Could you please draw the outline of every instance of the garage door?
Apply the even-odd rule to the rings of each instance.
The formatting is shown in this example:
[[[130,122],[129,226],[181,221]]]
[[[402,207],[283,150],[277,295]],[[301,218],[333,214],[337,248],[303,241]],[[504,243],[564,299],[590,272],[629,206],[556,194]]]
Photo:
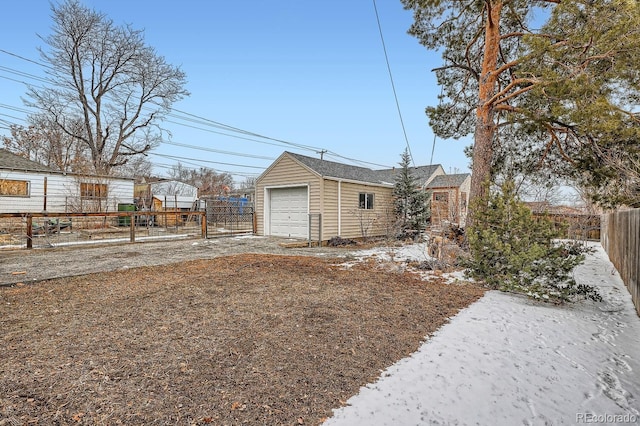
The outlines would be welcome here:
[[[279,236],[299,238],[307,238],[308,234],[308,204],[307,187],[294,187],[292,188],[279,188],[270,190],[270,234],[274,236]]]

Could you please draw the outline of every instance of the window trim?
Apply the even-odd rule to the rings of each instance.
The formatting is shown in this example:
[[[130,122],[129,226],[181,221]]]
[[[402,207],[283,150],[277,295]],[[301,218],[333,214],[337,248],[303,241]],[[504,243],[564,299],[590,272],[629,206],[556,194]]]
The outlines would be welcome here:
[[[439,191],[433,193],[433,201],[435,202],[439,202],[448,203],[449,201],[449,193],[445,191]]]
[[[359,194],[358,207],[359,209],[364,210],[373,210],[375,205],[375,193],[360,192]]]
[[[0,178],[0,197],[5,197],[26,198],[30,198],[31,194],[31,181],[22,179],[10,179]],[[6,193],[6,194],[2,192],[3,183],[17,183],[24,184],[26,190],[24,194],[14,194]]]
[[[88,182],[80,182],[80,198],[84,200],[106,200],[108,197],[108,183]]]

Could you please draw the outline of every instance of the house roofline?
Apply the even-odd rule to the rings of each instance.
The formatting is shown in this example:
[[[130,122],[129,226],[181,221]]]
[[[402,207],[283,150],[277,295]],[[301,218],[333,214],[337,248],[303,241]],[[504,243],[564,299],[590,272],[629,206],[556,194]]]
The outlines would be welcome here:
[[[44,170],[24,168],[4,167],[0,167],[0,172],[5,171],[46,174],[68,176],[75,177],[96,178],[101,179],[124,180],[130,180],[134,182],[135,178],[103,175],[96,175],[80,173],[59,171],[57,170]]]
[[[340,182],[350,183],[363,185],[370,186],[374,186],[386,188],[393,188],[395,184],[389,183],[377,183],[366,181],[361,181],[349,179],[330,176],[321,176],[322,179]]]

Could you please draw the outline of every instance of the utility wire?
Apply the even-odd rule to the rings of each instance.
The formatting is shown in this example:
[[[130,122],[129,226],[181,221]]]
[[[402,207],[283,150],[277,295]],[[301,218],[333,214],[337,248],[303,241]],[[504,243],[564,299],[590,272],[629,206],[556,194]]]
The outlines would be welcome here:
[[[45,63],[42,63],[22,56],[5,50],[0,48],[0,52],[17,58],[40,66],[54,70],[55,68]]]
[[[179,156],[149,152],[149,154],[154,155],[160,157],[171,159],[191,161],[195,161],[201,163],[213,164],[217,164],[229,166],[234,166],[246,168],[253,168],[263,170],[266,168],[259,166],[254,166],[238,164],[222,162],[213,161]]]
[[[221,154],[237,156],[251,158],[268,160],[272,161],[276,159],[273,157],[261,156],[249,154],[239,153],[214,149],[206,147],[201,147],[177,142],[163,141],[162,143],[175,146],[184,147],[192,149],[206,151]]]
[[[391,84],[400,121],[409,155],[413,163],[414,168],[415,166],[415,161],[412,154],[410,145],[407,134],[402,115],[394,82],[386,47],[377,7],[376,0],[373,0],[373,4],[375,12],[378,27],[383,49],[388,72]]]
[[[335,152],[313,146],[296,143],[276,138],[271,137],[247,130],[232,126],[200,116],[172,107],[167,116],[180,120],[194,123],[230,131],[266,140],[264,141],[232,135],[170,120],[163,120],[175,124],[200,130],[249,141],[259,143],[283,147],[293,147],[298,149],[316,152],[323,151],[331,156],[357,164],[388,168],[389,166],[365,161],[343,156]],[[0,70],[6,72],[28,78],[38,81],[50,83],[49,81],[35,75],[11,68],[2,66]],[[54,69],[50,66],[0,48],[0,52],[46,68]],[[215,152],[224,153],[204,147],[198,147],[190,144],[189,148]],[[391,79],[392,86],[395,96],[395,88],[391,74],[391,70],[387,59],[387,65]],[[28,83],[4,76],[0,75],[0,77],[27,85]],[[404,126],[396,95],[396,104],[400,117],[401,123],[404,130]],[[177,143],[162,141],[161,143],[172,145],[177,145]],[[405,131],[405,139],[410,153],[409,143]],[[246,154],[242,154],[241,156],[256,158],[254,156]],[[386,58],[386,48],[382,39],[385,56]],[[10,116],[12,118],[24,121],[24,119]],[[15,109],[15,107],[5,106],[5,108]],[[20,112],[28,113],[26,109]],[[237,152],[231,155],[239,155]],[[380,28],[381,39],[382,33]],[[270,156],[269,159],[274,160]]]
[[[434,130],[434,137],[432,147],[430,162],[430,166],[431,165],[433,164],[433,160],[437,136]],[[441,86],[441,91],[439,99],[439,103],[440,105],[442,104],[443,92],[443,87],[445,86]]]

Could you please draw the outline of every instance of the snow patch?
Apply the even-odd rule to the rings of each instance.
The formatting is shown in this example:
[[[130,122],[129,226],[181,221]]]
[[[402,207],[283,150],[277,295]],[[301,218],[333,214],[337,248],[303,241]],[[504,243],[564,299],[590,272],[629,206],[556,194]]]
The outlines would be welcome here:
[[[347,401],[347,406],[334,411],[334,416],[325,422],[325,426],[368,425],[462,425],[489,424],[502,425],[575,424],[579,418],[627,418],[636,423],[640,417],[640,320],[631,301],[631,297],[617,273],[599,244],[594,244],[594,253],[588,254],[585,263],[574,270],[577,283],[598,287],[604,302],[583,301],[561,306],[534,301],[522,296],[490,291],[480,300],[463,310],[425,342],[415,353],[386,369],[377,381],[362,388],[358,394]],[[442,275],[452,282],[463,279],[462,272]],[[411,251],[399,250],[392,255],[401,259],[404,253],[419,253]],[[385,259],[385,250],[366,253]],[[366,255],[361,252],[352,254],[357,257]]]

